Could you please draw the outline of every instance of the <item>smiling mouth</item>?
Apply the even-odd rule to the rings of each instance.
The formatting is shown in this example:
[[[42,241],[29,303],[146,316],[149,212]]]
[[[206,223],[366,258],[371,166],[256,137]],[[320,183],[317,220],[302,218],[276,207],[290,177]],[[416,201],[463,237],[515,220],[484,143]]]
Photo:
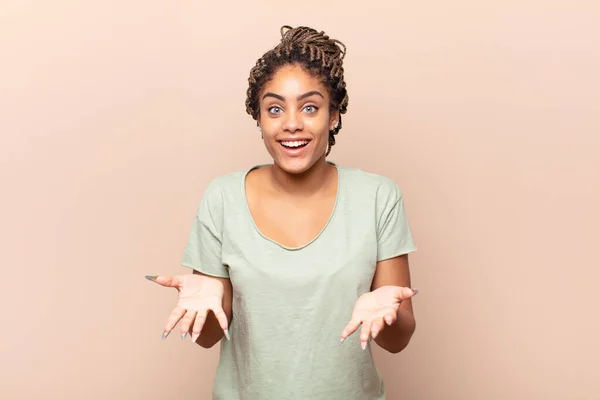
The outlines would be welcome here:
[[[279,141],[280,145],[286,148],[291,149],[299,149],[305,147],[309,142],[309,140],[298,140],[296,141]]]

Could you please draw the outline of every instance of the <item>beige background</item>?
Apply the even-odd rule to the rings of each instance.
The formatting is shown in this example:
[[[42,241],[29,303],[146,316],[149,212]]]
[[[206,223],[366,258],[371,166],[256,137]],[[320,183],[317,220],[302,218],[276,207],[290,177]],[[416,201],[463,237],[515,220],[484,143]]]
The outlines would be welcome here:
[[[415,301],[418,326],[413,342],[401,355],[375,354],[392,399],[600,399],[598,284],[599,277],[600,131],[600,7],[597,1],[562,1],[288,2],[121,1],[2,1],[0,8],[0,263],[1,267],[0,399],[209,399],[219,348],[207,351],[175,337],[160,341],[162,328],[176,295],[143,279],[144,274],[188,272],[178,265],[201,190],[215,176],[269,161],[253,121],[244,112],[246,78],[257,57],[279,40],[279,25],[311,25],[347,43],[346,74],[351,101],[331,160],[393,177],[405,191],[407,209],[419,249],[411,258],[414,285],[423,291]]]

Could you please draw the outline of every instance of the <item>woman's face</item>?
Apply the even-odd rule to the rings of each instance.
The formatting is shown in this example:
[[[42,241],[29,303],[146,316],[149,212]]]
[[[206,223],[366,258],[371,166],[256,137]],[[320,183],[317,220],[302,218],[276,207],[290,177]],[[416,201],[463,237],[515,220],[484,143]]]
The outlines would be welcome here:
[[[296,65],[288,65],[279,69],[271,80],[266,83],[260,95],[260,113],[259,124],[262,130],[265,146],[276,164],[286,172],[297,174],[307,171],[320,159],[324,159],[328,144],[329,131],[333,128],[338,118],[338,112],[329,113],[330,98],[327,88],[318,80]]]

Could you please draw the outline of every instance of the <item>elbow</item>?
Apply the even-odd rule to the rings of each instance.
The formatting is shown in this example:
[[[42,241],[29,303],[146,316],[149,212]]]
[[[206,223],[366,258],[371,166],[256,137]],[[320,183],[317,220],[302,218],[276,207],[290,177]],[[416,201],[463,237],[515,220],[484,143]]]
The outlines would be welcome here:
[[[213,347],[217,343],[204,342],[198,341],[197,344],[201,347],[205,349],[209,349]]]
[[[201,347],[205,349],[209,349],[215,346],[220,340],[220,338],[214,338],[204,337],[203,339],[202,335],[197,339],[196,343]]]
[[[408,343],[409,342],[407,342],[403,344],[398,346],[391,346],[388,348],[386,348],[387,351],[392,354],[397,354],[401,352],[407,347]]]
[[[411,340],[415,330],[415,326],[414,323],[409,330],[406,330],[399,335],[394,338],[394,340],[387,340],[379,346],[387,351],[392,354],[397,354],[403,351],[409,344]]]
[[[392,354],[397,354],[401,352],[407,347],[410,342],[410,337],[409,337],[404,340],[400,341],[397,342],[384,347],[385,350]]]

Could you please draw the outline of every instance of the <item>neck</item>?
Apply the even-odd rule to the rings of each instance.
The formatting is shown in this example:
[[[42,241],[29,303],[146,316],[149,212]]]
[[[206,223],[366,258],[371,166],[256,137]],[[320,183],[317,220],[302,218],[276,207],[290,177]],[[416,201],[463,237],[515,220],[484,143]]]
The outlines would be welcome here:
[[[271,180],[274,188],[282,193],[303,196],[310,196],[329,186],[330,179],[335,178],[335,166],[328,164],[324,158],[316,162],[313,166],[303,173],[297,174],[291,174],[285,171],[276,164],[271,167]]]

